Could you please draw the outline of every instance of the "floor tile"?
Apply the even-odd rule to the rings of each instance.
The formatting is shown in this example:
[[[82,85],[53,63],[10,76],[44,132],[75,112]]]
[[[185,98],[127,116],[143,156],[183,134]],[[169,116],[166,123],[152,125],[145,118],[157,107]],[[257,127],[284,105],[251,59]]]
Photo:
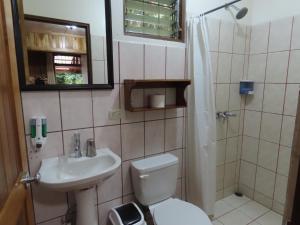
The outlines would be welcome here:
[[[223,201],[224,201],[228,204],[235,208],[237,208],[245,204],[250,201],[250,199],[244,196],[243,197],[239,197],[235,195],[230,195],[232,196],[229,196],[223,199]]]
[[[271,210],[253,201],[251,201],[246,204],[241,206],[239,209],[246,215],[252,219],[255,219],[261,216]]]
[[[222,200],[215,202],[214,213],[214,218],[217,218],[224,215],[229,212],[233,210],[234,209],[233,207]]]
[[[256,222],[260,224],[261,225],[281,225],[282,223],[282,216],[276,213],[271,211],[272,212],[270,212],[259,218],[254,222]]]
[[[240,211],[240,210],[237,209],[219,218],[218,220],[225,225],[246,225],[250,223],[252,221],[251,218],[250,218]]]

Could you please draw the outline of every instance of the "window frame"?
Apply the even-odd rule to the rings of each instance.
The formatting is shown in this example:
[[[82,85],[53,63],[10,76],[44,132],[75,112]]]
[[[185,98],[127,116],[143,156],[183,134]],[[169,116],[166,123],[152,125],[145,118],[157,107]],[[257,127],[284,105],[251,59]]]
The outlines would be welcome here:
[[[123,29],[124,35],[128,36],[144,38],[148,38],[152,39],[168,41],[184,43],[185,41],[185,32],[186,32],[185,28],[186,4],[186,0],[180,0],[179,5],[179,24],[180,28],[179,32],[180,34],[178,39],[156,35],[149,34],[145,34],[132,32],[127,32],[125,26],[125,21],[126,17],[125,13],[126,9],[126,0],[123,0]]]

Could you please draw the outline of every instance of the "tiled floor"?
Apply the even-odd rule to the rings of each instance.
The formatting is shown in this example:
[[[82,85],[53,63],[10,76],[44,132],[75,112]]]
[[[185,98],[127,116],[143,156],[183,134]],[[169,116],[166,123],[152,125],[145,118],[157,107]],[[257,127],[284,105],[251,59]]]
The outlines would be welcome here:
[[[282,225],[282,216],[261,205],[254,201],[253,201],[246,197],[238,197],[234,195],[230,196],[216,202],[215,207],[215,218],[212,225]]]

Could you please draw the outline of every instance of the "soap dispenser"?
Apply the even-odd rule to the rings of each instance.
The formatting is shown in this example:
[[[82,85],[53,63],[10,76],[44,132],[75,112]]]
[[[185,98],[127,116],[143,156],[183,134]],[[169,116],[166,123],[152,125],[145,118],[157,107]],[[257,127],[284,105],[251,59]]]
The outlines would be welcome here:
[[[43,148],[46,142],[47,136],[47,121],[46,117],[34,117],[30,119],[30,124],[31,138],[31,142],[33,146],[35,152],[40,152]]]

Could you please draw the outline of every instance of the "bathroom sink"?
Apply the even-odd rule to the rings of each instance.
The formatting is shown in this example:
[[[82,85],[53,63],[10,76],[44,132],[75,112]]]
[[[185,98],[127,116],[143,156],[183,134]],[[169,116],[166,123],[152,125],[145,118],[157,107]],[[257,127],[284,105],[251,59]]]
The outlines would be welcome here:
[[[39,172],[41,178],[40,179],[39,184],[44,187],[56,191],[62,191],[64,192],[80,190],[91,188],[97,184],[102,182],[113,175],[121,164],[121,160],[119,156],[118,156],[109,149],[105,148],[103,149],[98,149],[95,157],[68,158],[64,157],[59,157],[42,160],[42,163]]]

